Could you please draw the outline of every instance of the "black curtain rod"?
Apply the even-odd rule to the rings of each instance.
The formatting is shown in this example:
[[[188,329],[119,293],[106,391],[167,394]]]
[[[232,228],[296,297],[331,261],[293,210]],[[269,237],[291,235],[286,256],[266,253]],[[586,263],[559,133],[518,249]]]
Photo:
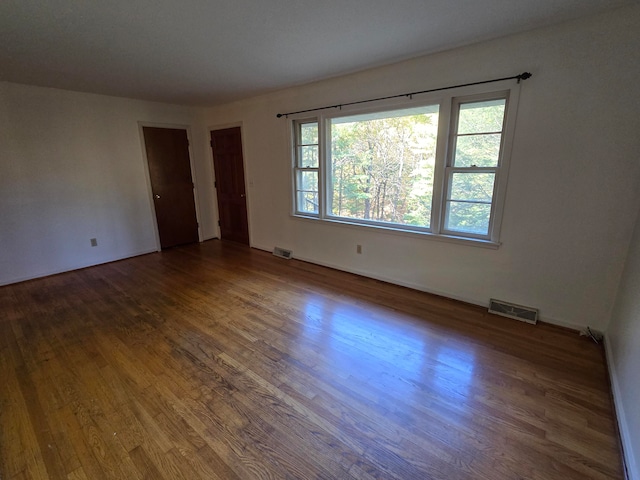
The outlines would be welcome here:
[[[476,82],[438,88],[401,94],[394,95],[346,103],[298,111],[285,113],[277,113],[277,118],[285,117],[296,114],[311,112],[328,109],[337,108],[341,109],[342,107],[347,106],[372,102],[390,99],[405,97],[411,98],[414,95],[422,94],[457,88],[478,85],[502,81],[516,79],[519,84],[521,80],[526,80],[532,76],[532,74],[528,72],[524,72],[514,76],[495,79]]]

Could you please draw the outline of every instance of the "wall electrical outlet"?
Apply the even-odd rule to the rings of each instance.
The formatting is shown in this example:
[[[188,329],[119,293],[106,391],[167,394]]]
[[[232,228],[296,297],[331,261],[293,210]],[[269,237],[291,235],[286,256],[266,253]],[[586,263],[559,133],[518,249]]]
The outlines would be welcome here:
[[[358,254],[362,254],[362,245],[358,245],[360,244],[356,245],[356,253]]]
[[[92,247],[96,247],[97,245],[97,239],[95,238],[91,238],[90,241],[90,243]]]

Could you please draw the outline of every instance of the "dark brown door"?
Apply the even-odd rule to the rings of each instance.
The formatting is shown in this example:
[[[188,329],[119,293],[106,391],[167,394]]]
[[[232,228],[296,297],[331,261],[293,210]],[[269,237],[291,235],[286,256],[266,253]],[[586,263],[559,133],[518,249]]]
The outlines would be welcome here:
[[[143,127],[143,131],[157,222],[162,249],[184,244],[198,242],[198,225],[196,217],[192,176],[191,172],[187,131],[182,129]]]
[[[229,240],[249,245],[249,239],[244,172],[242,149],[241,132],[240,127],[211,131],[211,143],[213,154],[221,234],[222,240]]]

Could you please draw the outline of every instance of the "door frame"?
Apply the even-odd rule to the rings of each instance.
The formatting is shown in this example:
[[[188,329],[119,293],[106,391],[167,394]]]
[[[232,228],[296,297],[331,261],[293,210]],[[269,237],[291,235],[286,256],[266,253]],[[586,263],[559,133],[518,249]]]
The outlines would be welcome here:
[[[250,187],[253,187],[253,181],[249,181],[247,166],[243,121],[237,122],[217,124],[207,127],[207,140],[209,161],[212,169],[212,175],[211,184],[214,190],[215,206],[215,212],[216,216],[215,225],[217,238],[221,239],[221,230],[218,223],[220,219],[217,191],[215,187],[216,176],[214,159],[213,154],[213,149],[210,144],[212,131],[220,130],[237,127],[240,128],[244,176],[246,205],[249,240],[249,247],[253,248],[252,237],[252,221],[250,195]]]
[[[162,251],[154,201],[146,148],[143,127],[174,129],[185,130],[187,135],[189,159],[190,163],[191,179],[194,186],[193,190],[198,236],[198,242],[203,242],[200,218],[200,212],[198,199],[197,186],[195,179],[195,172],[192,148],[193,144],[190,125],[178,124],[170,124],[138,121],[139,138],[140,138],[144,170],[147,189],[147,198],[152,218],[156,243],[156,251]]]

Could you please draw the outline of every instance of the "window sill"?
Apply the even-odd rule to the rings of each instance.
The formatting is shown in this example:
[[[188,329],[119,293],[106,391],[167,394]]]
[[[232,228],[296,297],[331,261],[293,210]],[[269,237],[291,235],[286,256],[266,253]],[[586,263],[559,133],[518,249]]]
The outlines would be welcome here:
[[[355,222],[350,222],[344,219],[322,218],[297,214],[290,215],[297,220],[319,222],[324,224],[342,227],[359,229],[364,228],[385,234],[406,236],[416,238],[422,238],[430,240],[458,244],[490,249],[498,249],[501,243],[488,240],[462,237],[451,235],[436,234],[429,232],[412,230],[389,226],[371,225]]]

